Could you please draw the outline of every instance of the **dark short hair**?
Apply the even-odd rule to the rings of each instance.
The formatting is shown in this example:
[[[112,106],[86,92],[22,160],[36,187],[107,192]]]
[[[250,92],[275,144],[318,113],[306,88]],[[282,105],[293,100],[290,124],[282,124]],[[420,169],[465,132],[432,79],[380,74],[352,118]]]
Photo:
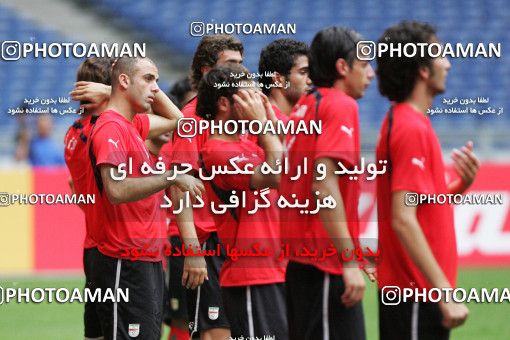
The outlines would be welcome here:
[[[111,85],[112,66],[115,61],[115,58],[101,57],[91,57],[82,62],[79,67],[77,73],[77,81],[85,81],[99,83],[107,85]],[[84,104],[88,102],[81,101],[80,104]]]
[[[389,51],[376,56],[377,68],[376,73],[378,77],[378,85],[380,93],[391,101],[401,102],[406,100],[411,93],[418,77],[419,68],[424,66],[430,67],[432,60],[430,56],[417,53],[412,57],[400,56],[402,57],[391,56]],[[429,43],[436,34],[436,29],[429,24],[413,21],[404,21],[396,25],[388,28],[379,39],[377,43],[400,43],[403,45],[409,43]]]
[[[177,81],[171,88],[169,92],[169,95],[173,96],[177,101],[176,106],[180,108],[184,105],[183,101],[185,97],[188,92],[192,91],[192,89],[190,81],[188,77],[186,77]]]
[[[205,119],[212,120],[216,117],[217,111],[217,102],[220,97],[225,97],[231,100],[233,95],[237,93],[239,89],[236,85],[241,81],[252,80],[248,78],[248,70],[243,66],[239,64],[227,63],[228,64],[216,66],[205,75],[200,82],[198,88],[196,113],[200,117]],[[219,88],[215,84],[228,84],[228,86]]]
[[[331,87],[336,80],[342,78],[336,69],[336,61],[340,58],[344,59],[351,66],[356,57],[356,52],[357,44],[362,38],[360,34],[353,30],[345,27],[340,27],[334,26],[319,31],[315,36],[310,47],[310,78],[315,86],[326,87]]]
[[[202,72],[202,67],[206,66],[213,67],[216,63],[221,52],[227,50],[239,51],[242,56],[244,50],[241,41],[237,38],[231,35],[212,35],[210,36],[204,36],[201,40],[194,55],[191,67],[191,75],[190,75],[192,86],[196,89],[203,75]]]
[[[148,58],[136,57],[121,57],[116,60],[112,69],[112,92],[118,84],[118,79],[121,74],[125,74],[129,76],[129,77],[133,77],[136,70],[136,65],[142,60],[147,60],[154,64],[152,60]]]
[[[277,72],[284,76],[288,76],[291,69],[294,65],[296,58],[303,55],[308,57],[309,50],[308,46],[303,42],[290,39],[279,39],[272,42],[261,50],[259,62],[259,72],[261,76],[258,81],[264,85],[261,90],[267,95],[271,92],[271,88],[267,86],[273,83],[272,77],[267,77],[263,75],[267,72]]]

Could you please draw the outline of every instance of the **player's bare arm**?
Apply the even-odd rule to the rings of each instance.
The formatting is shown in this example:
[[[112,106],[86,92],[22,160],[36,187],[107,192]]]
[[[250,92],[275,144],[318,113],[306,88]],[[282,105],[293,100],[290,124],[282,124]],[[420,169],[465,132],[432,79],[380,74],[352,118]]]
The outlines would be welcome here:
[[[392,194],[392,219],[391,224],[403,246],[413,261],[433,287],[442,288],[451,288],[451,285],[436,260],[421,228],[416,215],[416,207],[408,206],[404,204],[406,191],[399,191]],[[452,302],[447,303],[442,300],[439,305],[443,315],[443,325],[447,328],[453,328],[462,325],[465,321],[468,315],[469,311],[465,305]]]
[[[194,289],[203,284],[204,280],[208,280],[207,265],[203,256],[186,256],[184,260],[184,264],[182,280],[182,285],[190,289]],[[198,240],[193,217],[193,212],[192,207],[184,206],[182,210],[179,214],[175,214],[177,225],[184,245],[193,249],[200,249],[200,244]],[[185,194],[186,193],[173,186],[169,188],[172,199],[172,204],[174,207],[179,205],[181,201],[184,201]]]
[[[185,192],[189,190],[191,197],[201,196],[205,190],[201,181],[189,175],[179,175],[173,180],[166,179],[174,173],[171,169],[161,175],[149,176],[141,178],[126,178],[123,180],[113,180],[112,173],[116,176],[120,176],[117,167],[103,163],[100,167],[101,178],[104,184],[106,194],[112,204],[117,204],[131,202],[145,198],[166,188],[171,185],[175,186],[180,190]]]
[[[328,234],[332,240],[339,254],[346,249],[354,249],[354,243],[348,229],[347,220],[343,200],[338,185],[338,176],[334,173],[338,166],[336,162],[330,158],[320,158],[315,161],[314,169],[317,169],[317,164],[324,164],[326,167],[326,177],[321,181],[317,181],[318,173],[314,172],[314,181],[312,185],[313,192],[320,191],[319,198],[324,198],[331,195],[337,203],[335,209],[320,209],[319,214],[320,218]],[[350,307],[361,301],[365,288],[365,282],[361,272],[355,260],[343,262],[343,276],[345,284],[345,291],[341,298],[342,302],[345,306]]]
[[[179,119],[183,117],[182,113],[168,97],[165,93],[159,91],[155,93],[154,103],[151,106],[154,115],[149,115],[150,126],[148,138],[149,139],[167,132],[175,130]],[[90,110],[98,107],[110,99],[111,90],[111,86],[98,83],[84,81],[80,81],[75,84],[74,88],[70,93],[72,99],[76,101],[84,101],[91,102],[88,104],[84,104],[83,107]]]
[[[96,109],[109,100],[111,92],[111,86],[100,83],[84,81],[77,81],[73,89],[69,94],[74,101],[86,101],[90,103],[84,104],[81,106],[86,110],[92,111]]]

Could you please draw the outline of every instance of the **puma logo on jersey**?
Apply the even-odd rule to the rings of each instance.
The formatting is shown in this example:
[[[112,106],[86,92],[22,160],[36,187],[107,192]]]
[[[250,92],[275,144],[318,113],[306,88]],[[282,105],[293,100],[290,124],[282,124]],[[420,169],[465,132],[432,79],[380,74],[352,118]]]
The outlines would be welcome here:
[[[300,117],[304,117],[305,113],[306,113],[308,108],[307,105],[299,105],[301,106],[297,107],[294,113],[295,116]]]
[[[249,158],[247,158],[244,154],[243,152],[242,154],[232,158],[228,161],[236,163],[239,162],[249,160]]]
[[[116,148],[118,148],[118,145],[117,145],[119,141],[120,140],[114,141],[113,139],[109,138],[108,141],[109,142],[115,145]]]
[[[345,132],[347,134],[352,138],[352,135],[354,128],[349,128],[344,125],[341,126],[341,131]]]
[[[418,166],[421,170],[425,170],[425,164],[424,166],[425,158],[426,157],[422,157],[419,159],[415,157],[413,157],[411,161],[412,164]]]

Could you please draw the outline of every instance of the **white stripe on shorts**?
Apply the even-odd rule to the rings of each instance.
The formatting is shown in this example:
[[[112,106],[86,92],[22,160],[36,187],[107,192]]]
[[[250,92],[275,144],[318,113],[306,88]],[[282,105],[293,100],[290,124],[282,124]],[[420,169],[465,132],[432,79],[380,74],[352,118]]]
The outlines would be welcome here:
[[[113,304],[113,340],[117,340],[117,327],[118,319],[117,321],[118,316],[117,315],[117,300],[115,300]],[[116,272],[115,286],[114,291],[117,292],[119,288],[120,275],[121,271],[121,264],[122,260],[118,258]]]
[[[323,334],[323,340],[329,340],[329,293],[330,281],[330,277],[328,273],[324,273],[323,290],[322,312]]]
[[[248,317],[249,337],[251,338],[255,338],[254,331],[253,315],[252,306],[251,291],[251,287],[247,286],[246,294],[246,298],[247,312]]]
[[[419,308],[419,304],[418,302],[414,302],[412,306],[412,310],[411,327],[411,340],[418,340],[418,326]]]
[[[193,329],[190,335],[190,340],[193,336],[195,332],[196,333],[198,330],[199,307],[200,306],[201,286],[198,286],[197,290],[197,294],[195,310],[194,321]],[[206,242],[204,242],[201,249],[205,251],[206,247]]]

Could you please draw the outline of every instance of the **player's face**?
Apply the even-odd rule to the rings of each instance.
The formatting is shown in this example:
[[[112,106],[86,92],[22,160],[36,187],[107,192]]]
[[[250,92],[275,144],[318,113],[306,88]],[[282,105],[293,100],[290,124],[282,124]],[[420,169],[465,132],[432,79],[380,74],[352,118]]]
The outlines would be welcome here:
[[[216,65],[223,65],[227,63],[232,63],[241,64],[243,60],[240,52],[239,51],[229,50],[223,50],[225,51],[221,51],[218,55],[218,61],[217,59]]]
[[[437,58],[433,58],[430,67],[428,82],[428,86],[433,95],[444,93],[446,89],[446,79],[451,65],[447,58],[443,57],[439,57]],[[430,43],[441,43],[437,37],[438,36],[433,36],[430,41]]]
[[[372,67],[368,61],[364,61],[356,59],[355,58],[345,77],[346,90],[347,94],[355,99],[361,98],[364,94],[366,89],[375,75],[374,71]]]
[[[446,79],[451,65],[448,59],[443,57],[438,58],[433,58],[430,69],[430,75],[428,83],[431,90],[434,95],[444,93],[446,89]]]
[[[284,92],[286,98],[293,106],[305,92],[309,87],[311,85],[311,81],[309,77],[309,68],[308,57],[304,55],[296,57],[293,67],[291,68],[290,73],[286,78],[289,83],[289,88],[285,89]]]
[[[149,110],[155,98],[156,93],[159,91],[159,87],[157,83],[159,76],[157,67],[150,61],[146,59],[141,59],[136,65],[136,69],[130,83],[129,92],[131,101],[137,112],[145,112]]]

